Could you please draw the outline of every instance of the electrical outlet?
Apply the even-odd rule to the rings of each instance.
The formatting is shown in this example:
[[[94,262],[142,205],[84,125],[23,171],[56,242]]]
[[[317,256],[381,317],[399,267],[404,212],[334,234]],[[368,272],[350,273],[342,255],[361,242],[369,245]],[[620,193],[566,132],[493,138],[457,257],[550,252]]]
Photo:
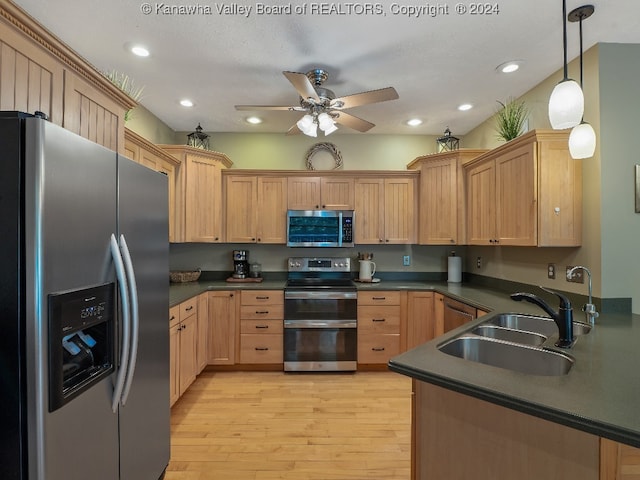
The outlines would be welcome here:
[[[567,266],[566,269],[566,278],[567,282],[580,283],[584,283],[584,273],[582,269],[578,269],[573,272],[573,274],[569,273],[573,266]]]
[[[408,255],[404,255],[403,258],[403,266],[410,266],[411,264],[410,256]]]
[[[482,257],[480,256],[478,256],[476,260],[476,265],[477,269],[483,268],[482,267]]]
[[[556,277],[556,268],[555,264],[551,263],[549,263],[548,266],[548,271],[547,271],[549,280],[550,279],[555,279]]]

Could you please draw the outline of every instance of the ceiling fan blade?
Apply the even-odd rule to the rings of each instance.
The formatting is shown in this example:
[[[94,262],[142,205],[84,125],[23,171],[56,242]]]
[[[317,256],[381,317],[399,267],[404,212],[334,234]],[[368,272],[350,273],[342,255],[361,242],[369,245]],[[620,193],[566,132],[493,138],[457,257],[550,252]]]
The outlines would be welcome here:
[[[306,75],[302,73],[295,72],[283,71],[283,73],[292,84],[302,98],[306,100],[306,99],[311,98],[319,103],[320,100],[313,86]]]
[[[250,111],[261,110],[272,110],[291,111],[296,109],[297,107],[286,106],[264,105],[236,105],[235,108],[237,110],[246,110]]]
[[[332,108],[345,109],[359,106],[374,103],[398,99],[400,97],[394,87],[390,87],[364,92],[337,98],[331,101]]]
[[[340,124],[361,132],[366,132],[376,125],[372,123],[350,114],[340,111],[338,117],[334,120]]]
[[[297,124],[294,124],[286,133],[286,135],[293,135],[302,133],[300,129],[297,126]]]

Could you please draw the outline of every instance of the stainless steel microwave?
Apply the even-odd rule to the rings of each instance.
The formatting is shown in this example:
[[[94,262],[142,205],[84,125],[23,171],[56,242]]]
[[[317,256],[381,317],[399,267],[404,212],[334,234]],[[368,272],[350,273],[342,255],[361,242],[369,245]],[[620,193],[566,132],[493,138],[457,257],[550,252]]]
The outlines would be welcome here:
[[[287,246],[294,247],[354,247],[354,242],[353,232],[354,216],[354,210],[287,210]]]

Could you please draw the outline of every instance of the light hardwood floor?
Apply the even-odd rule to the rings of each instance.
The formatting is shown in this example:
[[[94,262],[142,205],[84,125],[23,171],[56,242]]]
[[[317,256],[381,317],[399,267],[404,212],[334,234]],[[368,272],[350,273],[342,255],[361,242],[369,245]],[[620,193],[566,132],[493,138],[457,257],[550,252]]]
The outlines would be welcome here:
[[[410,476],[410,420],[411,382],[409,378],[390,372],[322,373],[244,372],[204,372],[172,409],[171,461],[164,480],[270,480],[274,479],[317,480],[386,480],[408,480]]]

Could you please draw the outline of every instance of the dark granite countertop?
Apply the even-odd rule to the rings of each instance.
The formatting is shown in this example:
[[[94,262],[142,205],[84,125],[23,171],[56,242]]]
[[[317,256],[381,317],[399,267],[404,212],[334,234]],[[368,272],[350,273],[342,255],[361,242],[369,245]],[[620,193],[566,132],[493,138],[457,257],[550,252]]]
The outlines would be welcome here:
[[[569,373],[563,376],[541,376],[529,375],[465,360],[439,352],[438,345],[488,319],[495,313],[513,312],[543,314],[535,305],[513,302],[505,292],[467,284],[449,284],[445,282],[383,280],[379,283],[357,283],[358,290],[434,290],[491,312],[484,317],[391,359],[389,367],[392,371],[574,428],[640,448],[640,415],[637,410],[640,399],[640,346],[640,315],[614,313],[600,315],[594,328],[589,334],[580,336],[572,348],[565,352],[575,359],[575,363]],[[284,289],[285,280],[266,280],[261,283],[240,284],[217,281],[172,284],[170,290],[170,304],[174,305],[207,290],[269,289]],[[557,335],[549,338],[544,345],[554,348]],[[575,305],[575,320],[583,320],[579,307]],[[534,286],[527,291],[536,292]]]

